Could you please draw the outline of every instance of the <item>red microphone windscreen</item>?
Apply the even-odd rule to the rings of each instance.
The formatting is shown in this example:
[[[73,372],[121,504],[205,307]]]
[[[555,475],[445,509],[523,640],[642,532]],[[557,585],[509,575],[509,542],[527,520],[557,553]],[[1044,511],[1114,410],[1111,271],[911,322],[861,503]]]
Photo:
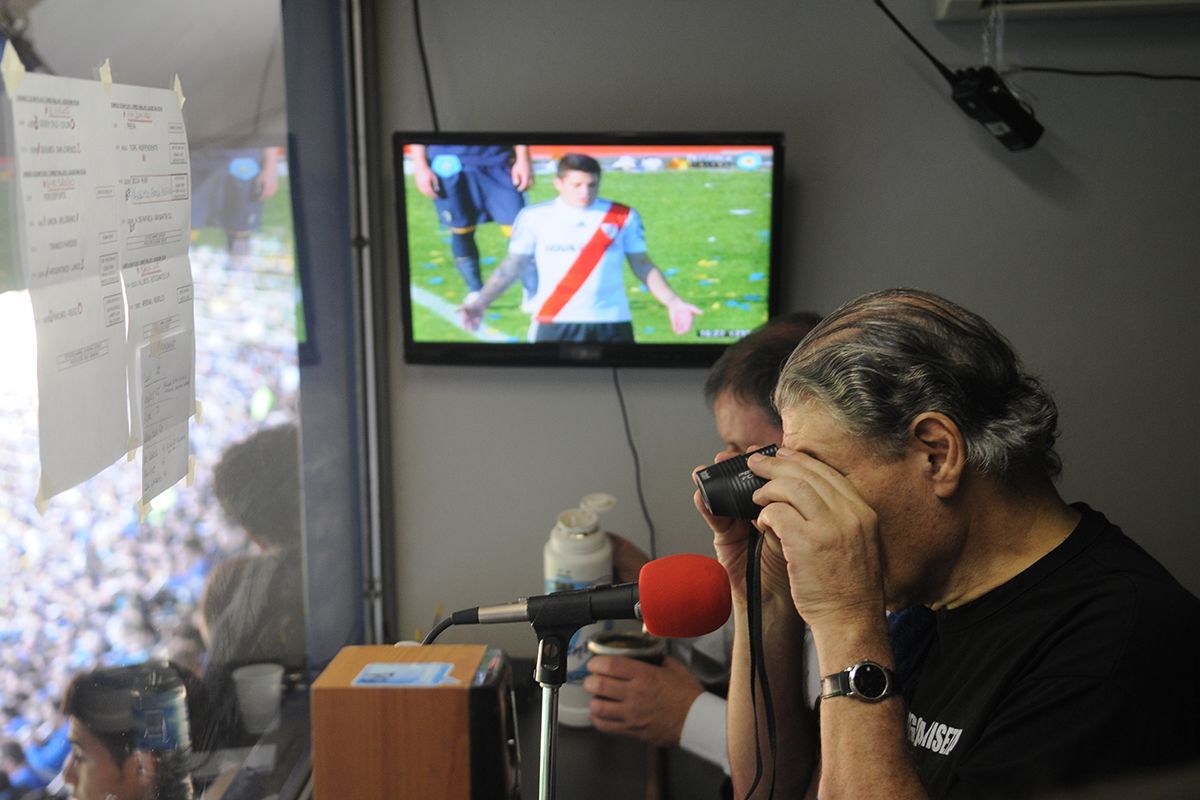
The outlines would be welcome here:
[[[713,558],[692,554],[679,554],[652,560],[643,566],[639,575],[639,598],[644,626],[652,635],[664,637],[687,637],[698,636],[716,630],[728,619],[731,608],[730,587],[725,569]]]

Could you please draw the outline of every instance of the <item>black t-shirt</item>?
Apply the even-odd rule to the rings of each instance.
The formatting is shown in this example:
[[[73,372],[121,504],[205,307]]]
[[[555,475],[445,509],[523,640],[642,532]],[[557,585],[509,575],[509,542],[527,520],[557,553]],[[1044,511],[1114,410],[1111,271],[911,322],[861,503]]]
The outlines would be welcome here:
[[[1120,773],[1150,770],[1200,758],[1200,602],[1173,579],[1163,567],[1099,513],[1078,504],[1083,516],[1077,528],[1061,545],[1012,580],[965,606],[936,613],[936,629],[924,655],[907,710],[909,748],[923,783],[932,798],[1027,797],[1049,789],[1085,784]]]

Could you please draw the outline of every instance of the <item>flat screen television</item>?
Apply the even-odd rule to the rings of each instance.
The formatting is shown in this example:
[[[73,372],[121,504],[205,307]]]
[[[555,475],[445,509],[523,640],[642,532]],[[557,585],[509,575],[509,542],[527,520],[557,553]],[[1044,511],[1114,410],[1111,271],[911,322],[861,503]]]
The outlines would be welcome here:
[[[781,211],[784,159],[781,133],[461,133],[397,132],[393,136],[404,356],[408,363],[507,365],[708,366],[732,343],[777,313],[779,292]]]

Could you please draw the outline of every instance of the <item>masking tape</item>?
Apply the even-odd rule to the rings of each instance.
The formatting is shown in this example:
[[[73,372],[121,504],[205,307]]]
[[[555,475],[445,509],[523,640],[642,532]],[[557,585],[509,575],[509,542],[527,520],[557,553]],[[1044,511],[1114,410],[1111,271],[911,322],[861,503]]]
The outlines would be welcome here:
[[[7,95],[11,98],[16,95],[23,80],[26,70],[10,40],[5,40],[3,55],[0,59],[0,74],[2,74]]]
[[[47,508],[49,498],[53,496],[54,492],[45,472],[43,472],[40,479],[38,491],[35,500],[35,505],[38,511],[39,515],[44,515]]]
[[[98,77],[105,90],[107,96],[113,83],[111,65],[110,60],[106,58],[104,62],[97,68]]]

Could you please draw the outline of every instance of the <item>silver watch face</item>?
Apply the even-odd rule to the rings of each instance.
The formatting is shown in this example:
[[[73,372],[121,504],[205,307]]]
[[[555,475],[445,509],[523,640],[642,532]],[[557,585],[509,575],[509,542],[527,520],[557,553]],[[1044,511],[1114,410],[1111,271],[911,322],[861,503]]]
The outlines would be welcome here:
[[[852,692],[867,700],[879,700],[888,695],[890,687],[888,672],[880,665],[869,661],[864,661],[851,668],[849,676],[849,683]]]

